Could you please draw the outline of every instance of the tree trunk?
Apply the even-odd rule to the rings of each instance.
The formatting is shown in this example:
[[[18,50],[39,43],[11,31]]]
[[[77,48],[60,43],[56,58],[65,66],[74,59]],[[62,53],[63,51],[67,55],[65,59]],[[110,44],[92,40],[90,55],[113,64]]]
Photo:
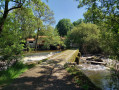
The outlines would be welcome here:
[[[0,23],[0,35],[3,29],[3,25],[4,24]]]
[[[2,32],[4,24],[8,14],[8,12],[5,12],[1,20],[0,21],[0,34]]]
[[[5,8],[4,13],[0,21],[0,35],[1,33],[2,32],[5,21],[8,15],[9,10],[8,12],[8,6],[9,0],[6,0],[5,3]]]
[[[37,51],[37,47],[38,37],[39,29],[38,27],[37,34],[35,46],[35,51]]]

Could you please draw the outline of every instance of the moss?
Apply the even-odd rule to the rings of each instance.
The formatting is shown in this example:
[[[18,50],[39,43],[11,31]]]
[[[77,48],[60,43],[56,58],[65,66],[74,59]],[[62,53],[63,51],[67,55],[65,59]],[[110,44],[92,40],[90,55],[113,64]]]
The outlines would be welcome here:
[[[82,71],[75,67],[67,67],[66,69],[73,77],[74,82],[84,90],[101,90],[101,89],[97,87],[92,83],[88,77],[81,72]]]
[[[78,50],[69,58],[68,62],[75,62],[76,57],[80,58],[79,54],[79,50]]]

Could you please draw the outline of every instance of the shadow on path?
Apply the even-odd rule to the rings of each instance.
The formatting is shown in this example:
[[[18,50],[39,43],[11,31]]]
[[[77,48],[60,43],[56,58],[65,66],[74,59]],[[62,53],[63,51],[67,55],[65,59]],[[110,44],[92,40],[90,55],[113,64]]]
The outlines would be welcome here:
[[[61,63],[64,63],[63,59],[66,55],[63,57],[62,58],[59,54],[59,57],[58,57],[54,59],[54,58],[45,62],[45,64],[42,63],[42,64],[35,67],[29,70],[23,74],[18,78],[14,80],[11,84],[3,88],[3,90],[82,90],[79,87],[74,84],[72,78],[74,78],[70,75],[68,73],[62,66]]]

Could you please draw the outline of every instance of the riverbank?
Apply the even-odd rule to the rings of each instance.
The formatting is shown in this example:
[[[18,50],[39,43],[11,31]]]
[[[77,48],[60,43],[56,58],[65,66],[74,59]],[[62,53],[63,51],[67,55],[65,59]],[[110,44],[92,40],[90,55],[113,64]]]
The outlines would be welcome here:
[[[118,78],[116,73],[113,73],[115,72],[111,69],[113,65],[114,66],[115,65],[115,61],[112,60],[108,58],[103,56],[104,57],[98,56],[92,55],[94,56],[82,56],[80,60],[80,63],[77,67],[91,80],[96,86],[101,88],[103,90],[114,90],[112,89],[117,90],[119,89],[119,78]]]
[[[15,64],[6,70],[0,71],[0,90],[1,88],[2,87],[11,83],[14,79],[18,78],[21,74],[25,72],[31,68],[32,68],[36,65],[34,64],[29,64],[31,65],[24,64],[21,62],[16,62]]]
[[[66,67],[66,69],[70,74],[71,76],[72,74],[73,80],[77,85],[78,86],[82,89],[85,90],[101,90],[101,89],[94,85],[90,80],[85,74],[83,74],[81,70],[75,66],[73,67]]]

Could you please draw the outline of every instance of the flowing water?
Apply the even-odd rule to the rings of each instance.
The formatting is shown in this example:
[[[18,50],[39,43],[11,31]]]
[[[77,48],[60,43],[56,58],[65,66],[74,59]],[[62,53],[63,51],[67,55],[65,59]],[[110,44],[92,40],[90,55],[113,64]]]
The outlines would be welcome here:
[[[119,80],[116,76],[116,75],[113,74],[113,76],[111,71],[110,68],[107,67],[103,65],[97,65],[87,64],[86,62],[84,63],[78,65],[78,66],[82,71],[95,85],[99,87],[103,90],[119,90]]]
[[[24,58],[23,59],[24,63],[35,61],[39,61],[45,59],[54,55],[57,53],[60,53],[62,51],[44,51],[42,52],[30,53],[26,54]]]

